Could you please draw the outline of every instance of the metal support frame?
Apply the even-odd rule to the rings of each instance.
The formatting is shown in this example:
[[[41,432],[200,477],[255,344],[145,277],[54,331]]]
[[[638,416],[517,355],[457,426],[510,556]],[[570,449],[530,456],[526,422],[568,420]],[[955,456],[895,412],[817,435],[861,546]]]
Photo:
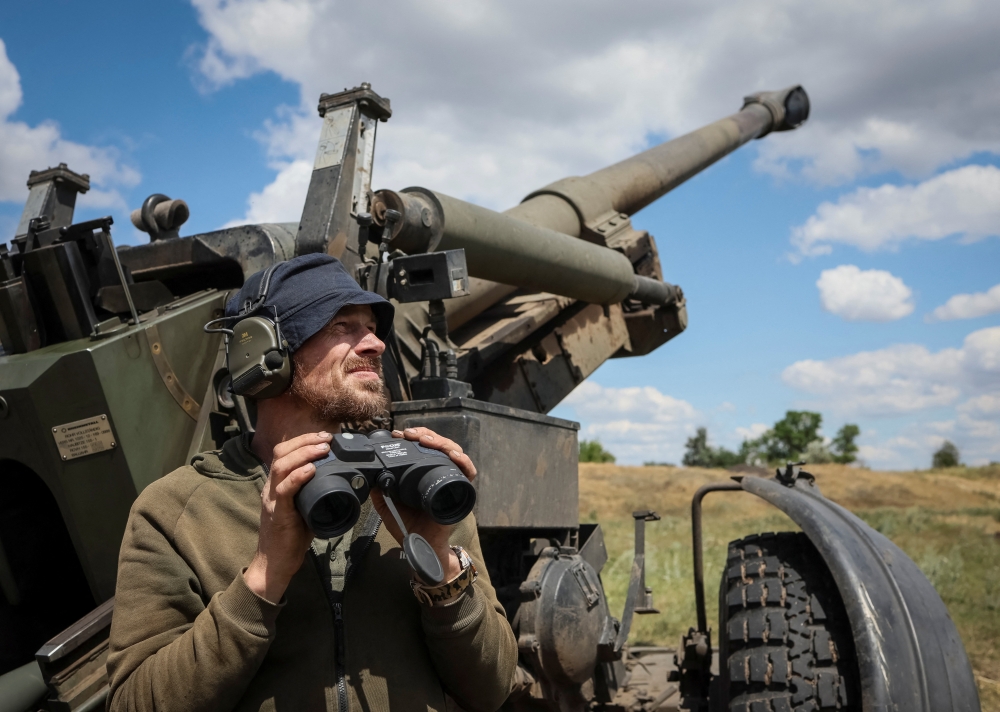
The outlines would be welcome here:
[[[614,648],[615,653],[619,653],[627,641],[632,621],[633,614],[641,614],[660,613],[652,605],[652,591],[645,586],[644,532],[646,521],[657,521],[661,518],[656,512],[649,510],[642,510],[633,512],[635,523],[635,549],[628,591],[620,625]],[[641,599],[642,605],[636,605]]]
[[[707,633],[707,617],[705,608],[704,585],[704,570],[702,532],[702,514],[701,505],[703,497],[711,492],[722,491],[742,491],[743,487],[740,481],[713,483],[703,486],[696,491],[692,501],[692,534],[694,565],[695,594],[698,631]]]

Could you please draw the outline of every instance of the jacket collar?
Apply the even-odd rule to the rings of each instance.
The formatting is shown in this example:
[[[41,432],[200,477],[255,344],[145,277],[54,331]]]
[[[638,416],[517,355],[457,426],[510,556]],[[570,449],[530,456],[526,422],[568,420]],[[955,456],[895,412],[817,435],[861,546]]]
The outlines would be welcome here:
[[[225,442],[221,450],[210,451],[198,454],[192,458],[191,464],[199,473],[213,478],[235,480],[259,479],[263,481],[267,476],[267,469],[263,462],[253,454],[249,446],[251,437],[248,433],[232,438]]]

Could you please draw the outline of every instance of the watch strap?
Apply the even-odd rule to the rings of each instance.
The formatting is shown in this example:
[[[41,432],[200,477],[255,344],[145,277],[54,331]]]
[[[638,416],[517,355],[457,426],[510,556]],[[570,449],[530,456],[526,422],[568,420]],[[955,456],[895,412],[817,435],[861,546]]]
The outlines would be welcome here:
[[[458,556],[462,570],[459,574],[452,579],[437,586],[429,586],[416,579],[411,579],[410,584],[414,594],[422,604],[432,607],[443,607],[452,605],[458,602],[464,592],[471,587],[478,577],[478,573],[472,559],[462,547],[453,545],[452,549]]]

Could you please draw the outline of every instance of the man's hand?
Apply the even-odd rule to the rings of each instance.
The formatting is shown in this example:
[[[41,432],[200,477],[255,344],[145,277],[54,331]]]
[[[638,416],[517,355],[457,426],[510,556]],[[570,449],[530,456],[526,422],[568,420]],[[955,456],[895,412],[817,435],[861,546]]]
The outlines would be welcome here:
[[[264,599],[275,603],[280,600],[292,578],[301,566],[313,536],[294,505],[294,497],[304,484],[312,478],[315,472],[313,461],[324,457],[329,451],[331,435],[325,432],[305,434],[276,445],[273,450],[273,458],[261,498],[262,502],[257,553],[244,574],[244,578],[249,588]]]
[[[444,570],[445,580],[449,580],[461,573],[461,565],[457,556],[450,547],[449,540],[452,526],[439,524],[422,510],[414,509],[401,504],[398,500],[393,500],[408,532],[418,534],[425,538],[437,554]],[[404,431],[393,431],[393,436],[417,442],[424,447],[436,449],[445,453],[470,481],[476,477],[476,469],[470,458],[466,455],[458,444],[426,428],[409,428]],[[401,544],[404,537],[387,506],[380,490],[374,488],[371,493],[372,502],[392,536]]]

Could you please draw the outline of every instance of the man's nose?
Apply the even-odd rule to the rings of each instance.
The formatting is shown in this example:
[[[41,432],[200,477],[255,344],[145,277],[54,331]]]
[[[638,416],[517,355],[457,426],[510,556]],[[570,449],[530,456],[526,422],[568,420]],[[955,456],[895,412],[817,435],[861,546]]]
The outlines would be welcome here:
[[[355,347],[355,353],[360,356],[379,356],[385,351],[385,344],[373,333],[369,332]]]

